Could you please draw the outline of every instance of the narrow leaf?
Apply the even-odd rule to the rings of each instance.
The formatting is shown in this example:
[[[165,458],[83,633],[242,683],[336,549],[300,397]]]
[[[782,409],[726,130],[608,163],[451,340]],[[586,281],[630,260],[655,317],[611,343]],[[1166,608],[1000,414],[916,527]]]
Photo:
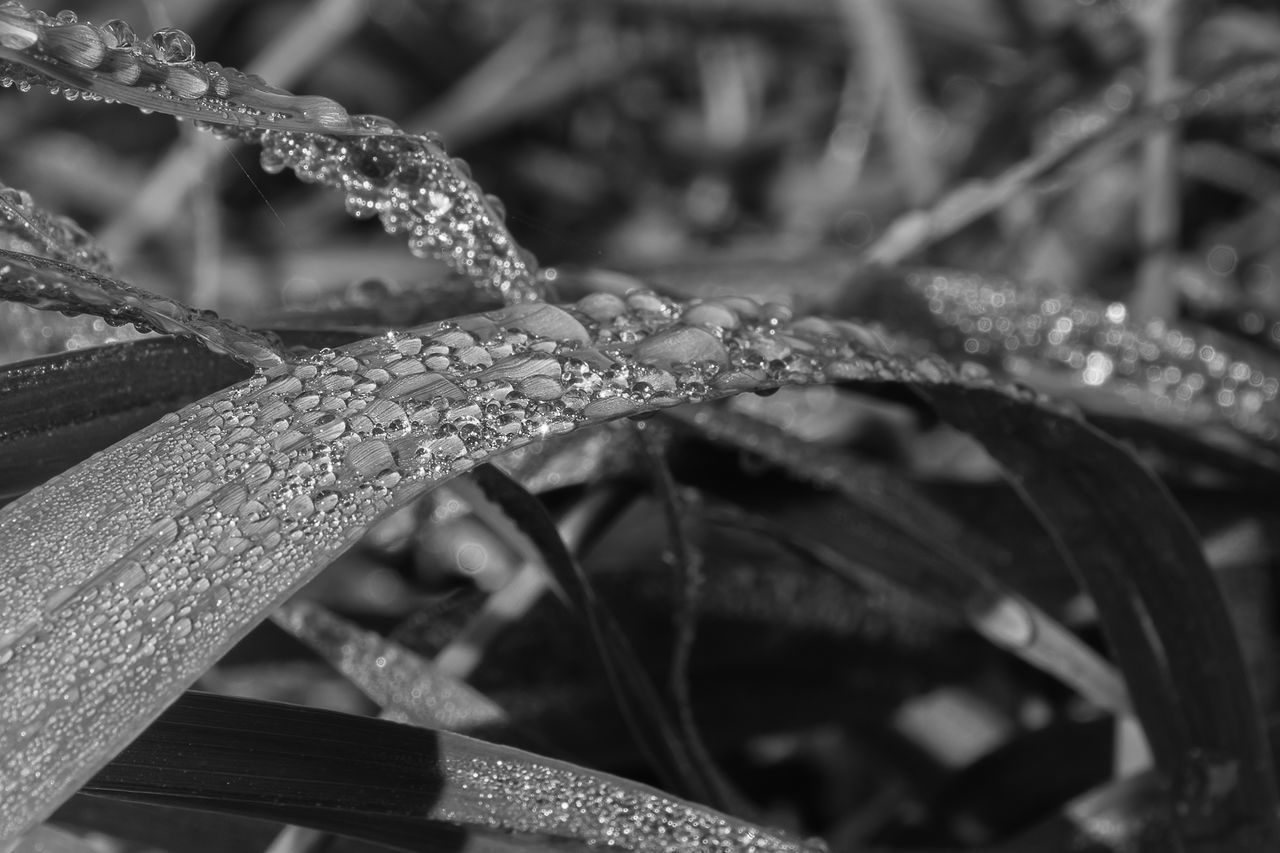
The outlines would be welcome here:
[[[408,233],[411,251],[441,260],[480,286],[513,302],[541,298],[546,284],[535,275],[531,259],[517,247],[504,226],[501,204],[481,193],[463,162],[449,159],[438,137],[405,134],[390,120],[375,116],[350,116],[342,106],[326,98],[294,95],[235,69],[195,60],[196,47],[186,32],[166,30],[169,60],[135,48],[137,37],[126,23],[114,20],[111,27],[38,16],[16,2],[0,9],[0,69],[6,78],[30,85],[73,87],[82,93],[181,118],[193,119],[222,136],[262,146],[262,167],[273,173],[291,167],[302,179],[344,191],[348,211],[359,218],[379,216],[389,233]]]
[[[211,312],[193,309],[171,298],[150,293],[116,279],[62,262],[0,249],[0,299],[20,302],[42,309],[98,315],[116,324],[130,323],[148,330],[193,337],[214,352],[231,356],[255,368],[269,369],[280,365],[286,356],[278,339],[267,333],[256,332],[219,318]]]
[[[92,792],[140,801],[226,811],[250,817],[263,817],[417,849],[430,840],[460,839],[464,832],[556,846],[607,845],[613,849],[658,852],[680,846],[709,851],[777,853],[810,849],[769,831],[668,796],[650,788],[596,771],[456,735],[308,708],[189,693],[87,786]]]
[[[1075,418],[1040,409],[1036,418],[1013,414],[1020,403],[1001,391],[934,385],[925,391],[943,417],[974,435],[1005,468],[1014,486],[1026,497],[1096,603],[1104,629],[1129,681],[1131,698],[1160,769],[1173,786],[1179,827],[1189,840],[1231,834],[1240,849],[1263,849],[1280,844],[1280,823],[1275,812],[1276,790],[1267,738],[1232,624],[1193,530],[1161,484],[1125,448]]]
[[[499,706],[468,685],[441,672],[428,660],[394,642],[373,632],[364,630],[309,601],[294,601],[277,610],[272,616],[274,622],[317,652],[383,709],[384,719],[426,727],[462,732],[506,722],[506,715]]]

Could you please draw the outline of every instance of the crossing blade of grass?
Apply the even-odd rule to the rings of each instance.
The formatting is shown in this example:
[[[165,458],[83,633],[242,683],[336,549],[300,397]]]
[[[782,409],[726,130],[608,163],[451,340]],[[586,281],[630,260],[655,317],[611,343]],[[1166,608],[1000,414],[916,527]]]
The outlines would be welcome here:
[[[654,769],[663,775],[669,785],[678,786],[703,802],[720,803],[726,798],[722,786],[717,783],[715,771],[706,764],[698,750],[686,740],[636,656],[631,644],[606,606],[600,600],[581,565],[566,548],[555,525],[540,501],[493,466],[482,466],[474,472],[474,480],[486,498],[500,507],[521,533],[534,543],[557,589],[571,609],[587,625],[622,712],[643,751],[654,760]]]
[[[1177,827],[1191,850],[1215,837],[1220,850],[1243,851],[1274,848],[1280,843],[1280,822],[1275,811],[1276,787],[1266,734],[1232,624],[1194,532],[1165,489],[1128,450],[1079,420],[1038,407],[1034,418],[1014,413],[1020,402],[999,391],[936,385],[923,390],[944,419],[974,435],[1006,470],[1013,486],[1022,493],[1095,601],[1105,633],[1128,681],[1132,703],[1152,748],[1155,763],[1172,787]]]
[[[473,835],[489,840],[544,844],[554,849],[578,849],[603,844],[618,850],[659,851],[679,844],[709,851],[799,852],[806,846],[768,831],[613,776],[457,735],[301,707],[189,692],[92,781],[86,790],[99,795],[283,821],[417,850],[434,842],[446,850]],[[572,808],[547,807],[570,802]]]
[[[317,652],[381,707],[384,719],[452,731],[466,731],[502,723],[508,719],[500,707],[466,684],[438,671],[430,661],[374,632],[364,630],[318,605],[307,601],[294,601],[271,614],[275,623]]]

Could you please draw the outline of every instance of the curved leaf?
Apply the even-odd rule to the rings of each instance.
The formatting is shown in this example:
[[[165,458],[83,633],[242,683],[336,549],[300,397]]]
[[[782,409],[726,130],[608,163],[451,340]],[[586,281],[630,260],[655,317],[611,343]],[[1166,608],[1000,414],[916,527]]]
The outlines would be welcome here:
[[[6,79],[27,86],[74,87],[78,92],[181,118],[195,119],[224,136],[263,146],[262,163],[267,171],[295,170],[301,179],[343,190],[349,212],[361,218],[380,216],[388,232],[408,232],[411,251],[440,259],[481,287],[516,302],[541,298],[546,284],[533,274],[532,259],[518,248],[503,225],[501,204],[480,192],[463,163],[448,158],[438,137],[404,134],[389,120],[375,116],[350,116],[342,106],[327,98],[297,96],[221,64],[195,61],[195,45],[187,34],[172,29],[164,34],[171,57],[139,48],[140,41],[124,21],[102,26],[30,12],[16,2],[0,8],[0,71]]]
[[[883,351],[857,325],[808,319],[789,323],[784,309],[741,302],[684,306],[639,292],[626,300],[604,295],[584,299],[572,310],[529,304],[377,338],[290,362],[172,415],[0,510],[0,694],[0,832],[8,836],[47,812],[152,718],[225,649],[384,514],[490,455],[574,428],[680,402],[756,388],[843,378],[927,378]],[[87,520],[81,531],[64,524],[68,517]],[[719,336],[703,325],[717,320]],[[77,660],[69,672],[60,661]]]

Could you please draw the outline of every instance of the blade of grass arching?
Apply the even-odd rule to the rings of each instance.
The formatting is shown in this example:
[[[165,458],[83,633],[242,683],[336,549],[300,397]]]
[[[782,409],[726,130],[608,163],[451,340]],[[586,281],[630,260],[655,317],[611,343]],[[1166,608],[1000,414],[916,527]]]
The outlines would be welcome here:
[[[62,262],[0,249],[0,299],[28,304],[41,309],[97,315],[117,324],[131,323],[148,330],[192,337],[216,353],[228,355],[258,369],[270,369],[281,365],[286,357],[281,343],[273,335],[254,331],[219,318],[211,312],[196,310],[173,299],[144,291],[122,281]]]
[[[5,44],[0,46],[0,61],[7,76],[26,85],[65,86],[171,116],[200,120],[223,136],[262,146],[261,166],[274,173],[290,167],[301,179],[344,191],[348,212],[360,218],[379,216],[389,233],[410,233],[410,249],[416,254],[433,257],[506,302],[534,301],[545,295],[545,281],[536,274],[533,258],[519,248],[504,225],[502,204],[482,193],[463,162],[450,159],[436,137],[404,134],[389,120],[374,116],[350,116],[342,106],[325,98],[295,96],[234,69],[198,61],[163,62],[120,41],[119,28],[109,30],[87,23],[51,24],[14,5],[4,9]],[[184,33],[173,39],[193,59],[196,47]]]
[[[1152,749],[1156,765],[1172,788],[1178,832],[1191,850],[1215,837],[1218,850],[1247,851],[1280,845],[1276,789],[1267,737],[1232,624],[1193,530],[1162,486],[1127,449],[1076,419],[1041,408],[1034,419],[1012,413],[1020,405],[1014,398],[994,390],[935,385],[923,390],[944,419],[973,434],[1008,472],[1010,481],[1026,498],[1096,603],[1105,633],[1129,683],[1131,700]]]
[[[213,167],[228,149],[205,136],[183,135],[132,197],[131,202],[100,230],[102,242],[111,247],[116,257],[122,259],[132,256],[140,243],[153,233],[168,226],[179,212],[187,196],[208,180]],[[289,24],[245,66],[245,72],[272,82],[277,87],[288,87],[317,62],[329,54],[360,25],[367,13],[367,0],[312,0],[301,14],[292,18]]]
[[[374,632],[365,630],[309,601],[294,601],[275,611],[271,617],[276,624],[318,653],[379,706],[385,719],[426,727],[461,732],[506,722],[506,715],[499,706],[463,682],[452,678],[412,651]]]
[[[695,429],[703,437],[756,454],[790,474],[836,493],[852,504],[853,512],[874,526],[875,531],[859,538],[862,564],[886,582],[942,611],[958,614],[982,636],[1064,682],[1103,709],[1122,714],[1129,706],[1124,686],[1114,668],[1064,626],[988,568],[999,561],[999,546],[971,532],[906,478],[858,464],[847,455],[801,439],[769,423],[725,407],[671,410],[666,416]],[[848,518],[843,526],[834,527],[844,536],[860,522]],[[827,535],[822,523],[812,533],[819,541]],[[804,515],[796,523],[805,524]]]
[[[386,514],[492,455],[562,432],[685,402],[786,385],[836,381],[946,383],[957,380],[934,361],[915,361],[887,352],[865,328],[848,322],[791,317],[785,309],[738,300],[723,308],[721,338],[703,328],[706,312],[641,291],[622,299],[600,293],[571,306],[521,305],[396,333],[301,357],[171,415],[0,510],[0,655],[0,837],[11,837],[44,816],[145,726],[221,653]],[[1037,406],[1009,395],[1016,417],[1042,418]],[[789,354],[784,371],[765,370],[779,351]],[[63,673],[65,660],[80,661],[70,689]],[[626,326],[632,341],[616,343],[614,330]],[[34,775],[40,787],[19,784]]]
[[[368,840],[420,849],[431,842],[456,844],[472,834],[491,840],[532,841],[569,849],[604,843],[621,850],[659,850],[676,843],[712,850],[800,851],[808,848],[763,829],[606,774],[452,734],[313,709],[192,693],[184,697],[90,783],[87,790],[101,795],[286,821]],[[548,803],[576,803],[574,808],[545,808]]]
[[[687,741],[677,721],[672,720],[658,692],[639,663],[629,641],[606,606],[599,599],[586,572],[566,547],[543,504],[504,474],[491,466],[482,466],[474,472],[474,481],[483,497],[499,507],[516,529],[533,543],[556,589],[574,614],[585,622],[619,706],[639,745],[668,786],[684,791],[702,802],[721,803],[726,799],[725,790],[713,768],[704,763],[696,748]],[[474,506],[483,498],[463,493]]]

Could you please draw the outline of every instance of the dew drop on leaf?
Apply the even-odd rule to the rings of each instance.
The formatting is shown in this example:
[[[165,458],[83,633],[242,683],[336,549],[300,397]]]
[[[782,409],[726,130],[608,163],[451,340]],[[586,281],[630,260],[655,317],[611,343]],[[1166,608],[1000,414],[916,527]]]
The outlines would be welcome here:
[[[127,22],[119,19],[110,19],[100,26],[108,47],[124,49],[132,48],[138,45],[139,41],[137,34]]]
[[[170,27],[158,30],[150,37],[150,46],[157,60],[167,64],[176,65],[191,63],[195,58],[195,43],[189,35],[180,29]]]

